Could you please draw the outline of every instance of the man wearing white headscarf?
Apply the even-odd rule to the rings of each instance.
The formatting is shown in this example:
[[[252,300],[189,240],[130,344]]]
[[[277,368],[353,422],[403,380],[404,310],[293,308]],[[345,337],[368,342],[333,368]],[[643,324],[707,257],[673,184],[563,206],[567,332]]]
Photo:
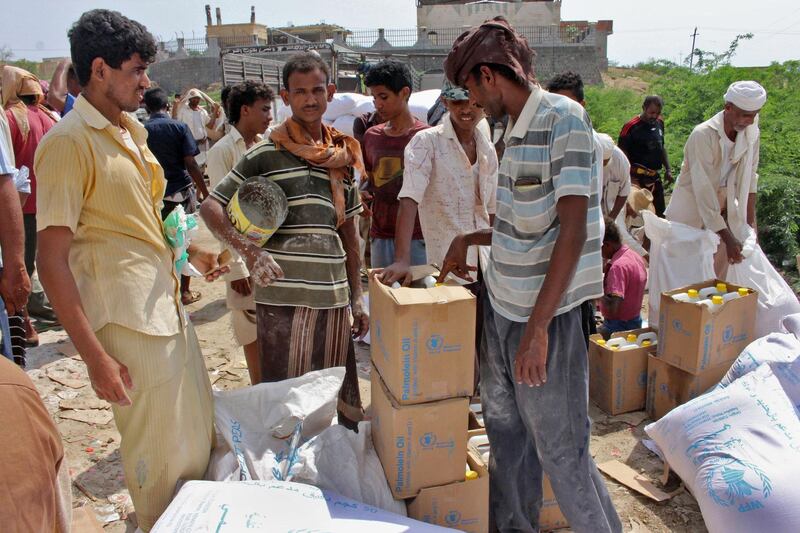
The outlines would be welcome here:
[[[222,108],[200,90],[194,88],[189,90],[182,99],[176,99],[172,117],[188,125],[200,152],[195,158],[199,166],[204,169],[206,161],[206,153],[209,148],[208,129],[213,128],[220,114]],[[199,103],[202,99],[212,106],[212,114],[208,113]]]
[[[758,125],[758,115],[766,100],[766,90],[755,81],[739,81],[731,84],[724,96],[724,109],[707,121],[695,127],[686,143],[681,171],[666,213],[667,219],[695,227],[709,229],[722,238],[715,257],[715,270],[718,277],[724,279],[728,265],[742,262],[742,242],[748,234],[747,225],[756,230],[756,209],[760,136]]]

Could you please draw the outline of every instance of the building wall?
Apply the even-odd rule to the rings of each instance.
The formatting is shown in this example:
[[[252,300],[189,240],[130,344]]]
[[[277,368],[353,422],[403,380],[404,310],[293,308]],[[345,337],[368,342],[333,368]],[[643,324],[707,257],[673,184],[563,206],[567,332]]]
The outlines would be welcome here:
[[[259,24],[242,23],[238,24],[227,24],[206,26],[206,33],[207,37],[215,37],[229,41],[232,39],[241,38],[243,39],[242,45],[252,43],[252,35],[257,36],[261,41],[266,42],[268,37],[268,31],[266,26]]]
[[[176,93],[182,93],[191,88],[205,89],[214,82],[221,82],[221,68],[218,57],[200,57],[182,57],[163,60],[150,65],[148,72],[150,79],[166,90],[169,94]]]
[[[471,26],[480,24],[486,20],[501,15],[508,19],[512,26],[538,26],[559,24],[561,20],[561,2],[539,1],[541,2],[498,2],[474,3],[467,5],[444,5],[422,6],[417,8],[417,27],[439,28]]]

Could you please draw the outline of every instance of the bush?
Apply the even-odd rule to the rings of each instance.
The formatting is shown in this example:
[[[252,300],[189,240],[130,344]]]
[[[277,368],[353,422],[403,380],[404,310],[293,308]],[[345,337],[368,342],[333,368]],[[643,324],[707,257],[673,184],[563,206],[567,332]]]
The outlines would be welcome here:
[[[757,212],[760,245],[771,261],[777,267],[794,269],[795,259],[800,250],[800,178],[783,175],[761,174],[759,181],[759,188]]]

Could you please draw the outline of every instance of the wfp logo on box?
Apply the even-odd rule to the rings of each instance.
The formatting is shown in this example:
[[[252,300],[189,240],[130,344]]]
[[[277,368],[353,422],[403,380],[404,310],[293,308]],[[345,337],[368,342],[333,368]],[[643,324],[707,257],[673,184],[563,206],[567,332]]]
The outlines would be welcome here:
[[[433,432],[429,432],[422,435],[419,439],[419,444],[424,448],[431,448],[435,446],[436,442],[436,436]]]
[[[724,344],[728,344],[741,342],[747,340],[747,334],[743,333],[739,335],[734,335],[733,325],[729,325],[724,328],[722,338]]]
[[[461,515],[459,511],[455,510],[450,510],[445,517],[445,523],[450,526],[455,526],[460,524],[461,519]]]
[[[432,334],[426,342],[426,347],[429,353],[436,354],[457,351],[461,349],[461,344],[453,345],[446,345],[443,337],[438,334]]]
[[[691,332],[683,328],[683,325],[680,319],[674,319],[672,322],[672,326],[674,331],[685,336],[689,337],[693,336]]]

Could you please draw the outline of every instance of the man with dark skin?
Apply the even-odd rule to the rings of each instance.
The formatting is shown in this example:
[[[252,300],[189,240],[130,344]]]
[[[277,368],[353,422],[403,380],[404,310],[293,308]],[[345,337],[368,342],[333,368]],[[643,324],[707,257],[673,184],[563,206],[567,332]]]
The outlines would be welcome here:
[[[71,110],[77,97],[80,93],[81,89],[76,75],[70,60],[66,59],[59,62],[51,80],[49,90],[47,94],[47,103],[63,116]]]
[[[542,474],[547,473],[560,506],[573,529],[579,532],[618,532],[623,530],[602,478],[588,452],[590,432],[587,357],[581,322],[581,302],[603,295],[599,226],[600,219],[591,124],[583,107],[567,98],[548,93],[536,84],[532,66],[533,54],[524,38],[514,31],[503,17],[497,17],[459,36],[445,62],[446,75],[452,82],[469,90],[471,100],[493,117],[510,116],[505,149],[498,176],[496,221],[494,227],[455,237],[443,263],[440,281],[451,272],[468,280],[475,267],[467,263],[467,249],[474,244],[493,246],[485,277],[488,304],[484,306],[484,335],[481,368],[481,398],[487,432],[492,448],[490,463],[490,504],[496,525],[501,532],[538,531],[537,518],[542,499]]]
[[[686,142],[681,172],[667,210],[669,220],[712,231],[720,236],[720,244],[714,259],[715,272],[720,279],[725,279],[728,265],[742,262],[744,258],[742,254],[743,244],[750,231],[757,232],[756,206],[757,202],[760,132],[757,121],[760,110],[766,103],[766,90],[755,81],[739,81],[731,84],[724,96],[724,108],[713,117],[695,127]]]
[[[358,243],[355,216],[362,211],[357,185],[354,180],[354,167],[361,166],[361,150],[356,140],[322,124],[322,117],[335,91],[328,67],[317,54],[303,53],[292,57],[284,66],[281,99],[292,109],[292,117],[271,131],[269,140],[252,147],[212,191],[210,200],[201,205],[201,215],[215,236],[239,254],[245,262],[255,286],[257,334],[262,382],[278,381],[328,367],[345,366],[346,372],[338,403],[339,423],[353,430],[363,417],[358,386],[353,337],[362,337],[368,332],[368,317],[363,308]],[[238,233],[227,216],[226,208],[242,183],[253,176],[266,176],[283,190],[289,203],[286,219],[275,231],[262,248]]]
[[[618,146],[627,157],[631,165],[631,178],[632,184],[640,188],[647,188],[653,195],[656,214],[663,219],[665,208],[664,183],[671,184],[673,180],[672,174],[664,141],[664,123],[661,115],[663,107],[663,99],[655,94],[646,97],[643,103],[641,114],[635,117],[623,126],[618,139]],[[663,182],[660,174],[661,168],[665,168]]]

